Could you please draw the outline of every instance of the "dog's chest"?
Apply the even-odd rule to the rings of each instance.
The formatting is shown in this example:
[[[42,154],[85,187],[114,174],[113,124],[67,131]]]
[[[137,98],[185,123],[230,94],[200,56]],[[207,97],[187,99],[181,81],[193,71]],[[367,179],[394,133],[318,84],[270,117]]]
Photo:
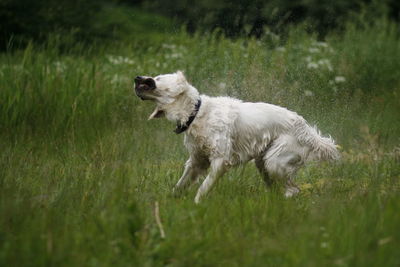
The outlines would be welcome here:
[[[204,101],[204,106],[200,107],[204,111],[196,118],[185,134],[185,145],[190,153],[200,153],[210,158],[217,157],[229,158],[232,153],[232,136],[234,133],[234,123],[237,116],[237,112],[232,105],[218,105]]]
[[[215,138],[210,134],[210,132],[205,129],[196,126],[192,126],[185,135],[184,143],[189,152],[200,152],[208,156],[216,149],[213,146],[213,141],[211,141]]]
[[[230,138],[227,130],[220,127],[216,130],[215,127],[204,127],[200,124],[196,124],[189,128],[185,136],[184,143],[186,147],[190,153],[200,153],[208,157],[219,156],[226,154],[230,143]]]

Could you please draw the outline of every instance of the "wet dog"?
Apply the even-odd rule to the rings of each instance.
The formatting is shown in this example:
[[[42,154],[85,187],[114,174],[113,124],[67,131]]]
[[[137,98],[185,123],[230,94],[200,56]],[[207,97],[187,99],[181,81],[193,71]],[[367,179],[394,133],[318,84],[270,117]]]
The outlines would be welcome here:
[[[200,176],[209,170],[207,175],[197,192],[195,199],[196,204],[207,194],[218,179],[226,172],[229,167],[245,163],[253,159],[264,180],[269,187],[274,180],[282,180],[285,185],[285,196],[290,197],[300,192],[299,188],[295,185],[294,180],[297,171],[308,160],[335,160],[340,157],[333,139],[329,137],[323,137],[315,127],[311,127],[301,116],[280,106],[264,103],[251,103],[228,97],[211,97],[204,95],[200,95],[196,88],[188,83],[183,73],[179,71],[172,74],[159,75],[155,77],[137,76],[135,80],[135,93],[143,100],[149,100],[156,103],[156,107],[149,119],[164,117],[176,123],[175,133],[184,133],[184,143],[189,152],[189,158],[186,162],[184,172],[174,188],[175,193],[181,192]]]

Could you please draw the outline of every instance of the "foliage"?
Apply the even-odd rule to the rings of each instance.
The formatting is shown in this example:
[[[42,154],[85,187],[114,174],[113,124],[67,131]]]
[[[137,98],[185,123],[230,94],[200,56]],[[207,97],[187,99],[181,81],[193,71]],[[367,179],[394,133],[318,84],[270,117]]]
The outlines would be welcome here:
[[[25,44],[31,39],[41,40],[46,39],[46,35],[50,32],[58,32],[63,34],[72,32],[82,38],[88,38],[89,35],[92,34],[91,29],[92,18],[100,7],[96,0],[37,0],[33,1],[29,0],[0,0],[0,48],[4,48],[10,40],[10,38],[16,39],[15,42],[19,42]]]
[[[183,23],[187,24],[189,30],[193,31],[201,29],[212,30],[220,28],[228,37],[248,35],[260,37],[267,30],[271,30],[275,32],[285,31],[288,25],[307,22],[309,31],[318,33],[323,36],[333,29],[342,28],[348,19],[354,14],[363,10],[369,13],[371,21],[384,15],[388,15],[392,18],[399,19],[400,9],[398,1],[392,0],[379,1],[359,0],[350,1],[346,0],[331,1],[309,0],[304,1],[274,0],[269,1],[255,0],[246,1],[240,0],[201,0],[193,2],[186,0],[172,0],[168,1],[156,0],[143,0],[141,5],[146,8],[158,13],[174,18]],[[139,1],[135,1],[136,5]]]
[[[159,33],[173,32],[175,26],[171,21],[161,16],[154,14],[149,15],[147,12],[120,4],[116,4],[111,2],[90,0],[63,0],[59,1],[53,0],[40,0],[36,1],[24,0],[0,0],[0,49],[23,48],[32,41],[36,43],[46,43],[55,36],[59,39],[58,46],[71,47],[76,43],[85,43],[89,46],[93,46],[97,43],[111,43],[115,41],[126,40],[135,40],[139,34],[141,39],[151,35],[153,39]]]
[[[286,32],[288,26],[306,23],[308,31],[324,36],[331,30],[343,29],[346,23],[359,15],[353,15],[362,12],[371,21],[386,16],[390,18],[399,20],[400,8],[397,0],[354,0],[322,1],[312,0],[300,1],[278,0],[265,1],[257,0],[201,0],[197,1],[177,0],[164,1],[158,0],[41,0],[35,1],[27,0],[0,0],[0,50],[18,47],[25,47],[32,40],[37,43],[43,43],[53,34],[73,36],[75,42],[85,42],[90,44],[109,42],[117,39],[131,40],[143,33],[143,29],[152,32],[158,31],[175,32],[174,24],[161,15],[171,18],[185,27],[192,33],[197,31],[210,32],[220,29],[227,37],[254,36],[258,38],[272,31],[281,35]]]

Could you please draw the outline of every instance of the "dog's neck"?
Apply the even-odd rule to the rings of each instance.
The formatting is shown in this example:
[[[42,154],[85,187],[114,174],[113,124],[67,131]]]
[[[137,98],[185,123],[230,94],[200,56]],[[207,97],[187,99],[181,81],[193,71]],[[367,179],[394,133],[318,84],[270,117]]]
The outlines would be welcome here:
[[[177,97],[175,101],[169,104],[163,106],[162,109],[164,112],[167,119],[175,122],[179,125],[184,125],[189,119],[195,109],[196,105],[199,101],[200,97],[199,93],[196,88],[188,84],[187,89]]]

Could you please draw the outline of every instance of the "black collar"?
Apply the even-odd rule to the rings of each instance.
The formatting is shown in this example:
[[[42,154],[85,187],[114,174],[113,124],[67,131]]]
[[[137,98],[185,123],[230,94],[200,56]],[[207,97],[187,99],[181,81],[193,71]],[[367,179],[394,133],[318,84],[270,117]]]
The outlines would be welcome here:
[[[188,119],[186,123],[182,124],[179,122],[177,122],[177,125],[175,130],[173,131],[177,134],[179,134],[187,130],[191,124],[194,120],[198,112],[201,105],[201,99],[199,99],[196,104],[194,110]]]

